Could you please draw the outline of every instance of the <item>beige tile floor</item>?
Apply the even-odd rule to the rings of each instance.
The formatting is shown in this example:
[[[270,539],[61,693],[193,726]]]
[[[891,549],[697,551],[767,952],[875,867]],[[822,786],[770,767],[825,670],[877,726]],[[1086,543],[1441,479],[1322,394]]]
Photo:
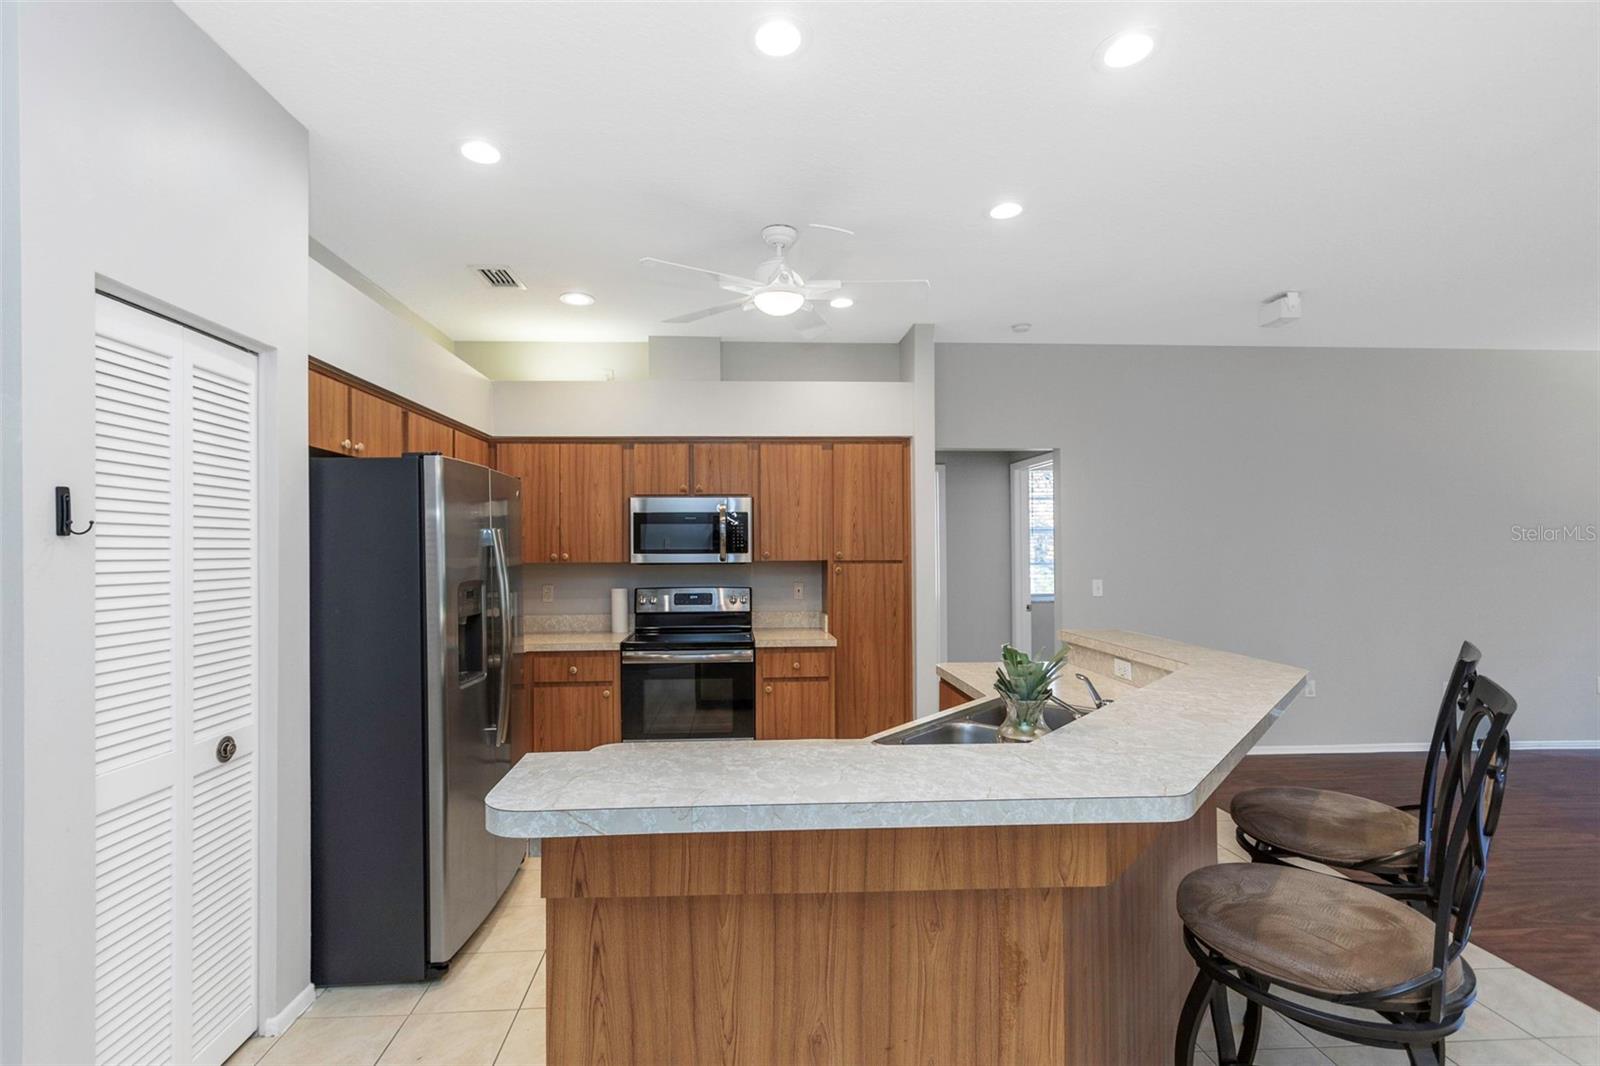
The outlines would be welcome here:
[[[448,1064],[452,1066],[541,1066],[545,1063],[544,904],[539,894],[539,859],[529,858],[504,897],[443,978],[420,984],[323,989],[310,1009],[279,1038],[254,1037],[232,1056],[226,1066],[373,1066],[377,1064]],[[1449,1060],[1457,1066],[1600,1066],[1600,1013],[1485,951],[1470,947],[1468,957],[1479,977],[1479,1001],[1469,1010],[1466,1028],[1449,1041]],[[1258,1066],[1385,1066],[1406,1063],[1405,1053],[1350,1045],[1269,1014],[1264,1024]],[[1247,861],[1234,840],[1232,822],[1225,812],[1218,812],[1219,861]],[[1201,1036],[1198,1063],[1213,1062],[1203,1049],[1214,1045],[1208,1026]]]

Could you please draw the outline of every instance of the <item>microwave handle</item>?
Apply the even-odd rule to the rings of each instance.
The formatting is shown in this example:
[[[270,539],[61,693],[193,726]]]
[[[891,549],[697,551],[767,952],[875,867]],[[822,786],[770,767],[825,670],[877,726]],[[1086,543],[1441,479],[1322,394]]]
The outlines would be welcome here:
[[[718,513],[719,559],[725,563],[728,559],[727,540],[728,512],[727,503],[718,503],[717,509]]]

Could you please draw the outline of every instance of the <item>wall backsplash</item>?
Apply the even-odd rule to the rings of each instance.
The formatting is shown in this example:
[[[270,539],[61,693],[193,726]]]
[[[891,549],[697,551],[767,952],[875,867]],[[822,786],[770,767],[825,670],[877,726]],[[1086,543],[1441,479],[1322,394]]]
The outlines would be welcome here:
[[[610,588],[669,587],[700,585],[751,586],[753,608],[758,618],[780,614],[812,616],[809,624],[795,620],[772,620],[766,624],[783,625],[815,624],[822,610],[823,563],[765,563],[758,565],[654,565],[612,564],[570,565],[527,564],[520,567],[520,612],[524,617],[562,615],[610,616]],[[554,599],[548,603],[541,598],[544,585],[554,586]],[[793,594],[795,582],[802,584],[802,598],[796,600]]]

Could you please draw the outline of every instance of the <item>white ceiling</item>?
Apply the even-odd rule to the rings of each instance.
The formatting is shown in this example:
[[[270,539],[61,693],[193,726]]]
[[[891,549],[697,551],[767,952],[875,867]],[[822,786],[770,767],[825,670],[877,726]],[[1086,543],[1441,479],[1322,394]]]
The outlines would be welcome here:
[[[721,301],[714,286],[637,263],[646,254],[747,274],[764,257],[757,231],[768,222],[823,222],[857,229],[853,239],[812,232],[796,248],[793,262],[811,277],[930,277],[933,288],[862,291],[853,310],[831,313],[833,341],[895,341],[911,321],[935,322],[940,340],[1020,340],[1011,323],[1032,322],[1028,342],[1595,348],[1600,296],[1600,4],[1091,4],[782,4],[806,30],[806,48],[785,61],[758,56],[747,42],[756,17],[776,8],[735,4],[186,3],[184,9],[311,130],[312,234],[453,338],[464,340],[638,340],[651,333],[718,334],[737,340],[795,340],[793,322],[739,312],[680,327],[659,320]],[[1138,24],[1159,29],[1162,47],[1144,65],[1112,73],[1091,64],[1093,49],[1111,33]],[[1286,287],[1304,291],[1305,319],[1285,329],[1258,328],[1256,302]],[[509,263],[527,283],[527,292],[487,291],[466,266]],[[505,160],[492,168],[464,162],[456,146],[477,136],[499,145]],[[996,224],[986,209],[1003,198],[1025,203],[1021,218]],[[554,298],[571,287],[595,294],[594,308],[568,309]]]

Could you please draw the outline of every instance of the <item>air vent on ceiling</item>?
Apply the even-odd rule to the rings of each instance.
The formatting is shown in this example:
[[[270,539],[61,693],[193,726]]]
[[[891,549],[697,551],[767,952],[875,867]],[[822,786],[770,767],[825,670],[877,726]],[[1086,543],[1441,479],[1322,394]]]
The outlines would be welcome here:
[[[487,286],[498,289],[526,289],[525,285],[516,277],[508,266],[475,266],[471,268],[476,272]]]

